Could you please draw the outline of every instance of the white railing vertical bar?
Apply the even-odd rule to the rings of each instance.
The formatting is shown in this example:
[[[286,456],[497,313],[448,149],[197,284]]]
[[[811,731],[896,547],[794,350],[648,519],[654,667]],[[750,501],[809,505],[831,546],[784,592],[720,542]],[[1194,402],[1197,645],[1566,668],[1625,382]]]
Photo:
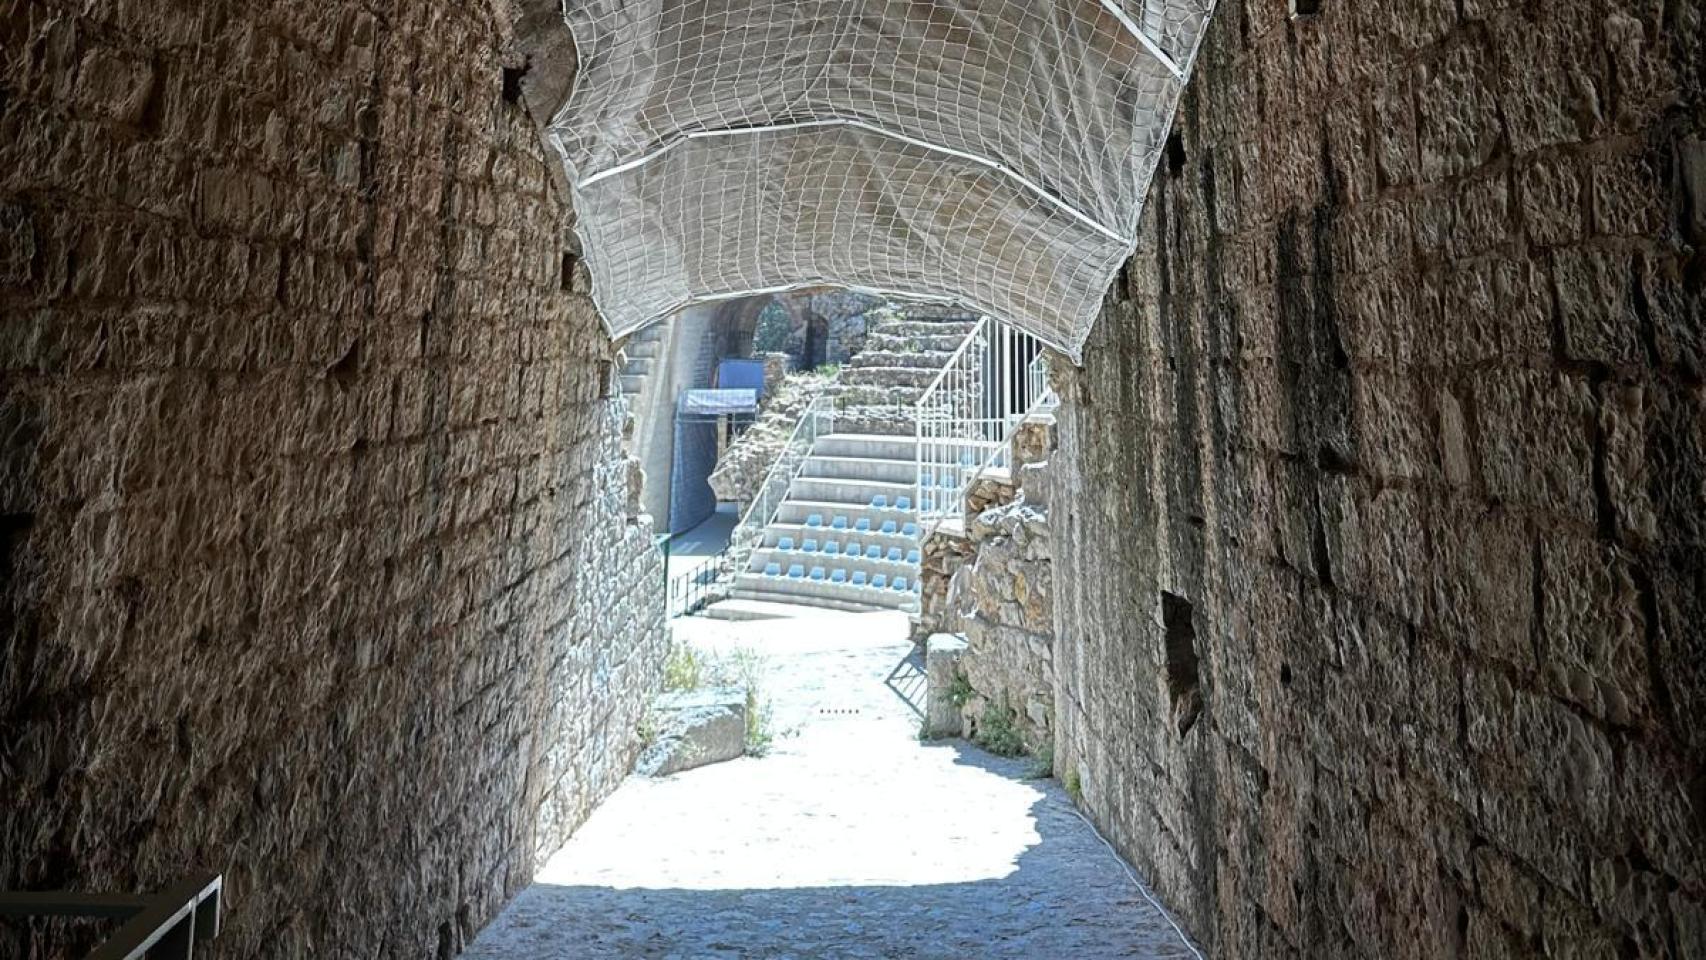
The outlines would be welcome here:
[[[1012,465],[1008,448],[1013,429],[1044,403],[1052,404],[1040,340],[991,318],[983,318],[919,399],[916,410],[917,477],[914,485],[921,537],[963,510],[967,492],[988,468]]]
[[[765,477],[757,494],[733,532],[730,541],[730,554],[733,569],[736,573],[746,568],[756,540],[762,538],[765,530],[774,520],[786,499],[793,482],[804,468],[818,437],[833,431],[835,412],[835,397],[819,395],[803,412],[792,433]]]

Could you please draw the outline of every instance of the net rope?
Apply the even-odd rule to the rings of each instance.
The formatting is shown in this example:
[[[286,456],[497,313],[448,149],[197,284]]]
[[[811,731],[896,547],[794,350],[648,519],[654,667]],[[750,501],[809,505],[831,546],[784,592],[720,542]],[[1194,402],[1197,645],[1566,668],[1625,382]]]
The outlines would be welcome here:
[[[596,301],[613,336],[623,336],[693,303],[830,284],[880,294],[952,301],[1010,322],[1077,359],[1108,284],[1133,247],[1144,197],[1211,10],[1212,0],[573,0],[564,11],[579,55],[574,91],[548,130],[565,163]]]

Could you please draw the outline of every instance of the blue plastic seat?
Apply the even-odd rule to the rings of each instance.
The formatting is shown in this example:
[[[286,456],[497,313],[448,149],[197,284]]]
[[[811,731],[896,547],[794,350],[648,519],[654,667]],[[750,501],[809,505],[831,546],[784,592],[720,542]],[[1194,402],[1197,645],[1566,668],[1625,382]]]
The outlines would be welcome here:
[[[871,531],[871,522],[869,518],[860,518],[854,525],[854,530],[862,533]]]
[[[788,568],[787,577],[794,579],[801,579],[804,575],[804,567],[799,564],[793,564]]]
[[[836,584],[842,584],[847,582],[847,571],[841,568],[837,568],[831,572],[830,578],[830,582]]]
[[[915,564],[919,562],[920,556],[920,552],[916,549],[911,549],[906,556],[906,562]]]
[[[772,577],[781,576],[782,569],[779,563],[768,563],[765,567],[763,572],[765,576],[770,576]]]
[[[846,530],[849,526],[848,519],[844,516],[837,515],[832,522],[832,529],[839,530]]]
[[[922,472],[919,477],[919,483],[923,486],[928,487],[933,485],[935,476],[932,472]]]
[[[829,541],[825,543],[821,552],[826,555],[840,555],[840,544],[835,541]]]
[[[792,551],[794,548],[794,541],[792,537],[780,537],[777,545],[777,549],[785,551]]]
[[[935,506],[935,501],[931,498],[926,497],[921,498],[920,509],[926,512],[933,510]]]
[[[907,510],[911,509],[911,501],[909,497],[903,496],[896,497],[895,508],[901,510]]]
[[[814,566],[811,570],[809,576],[809,580],[820,582],[825,580],[825,568],[818,566]]]
[[[870,505],[874,508],[886,508],[888,503],[887,496],[883,494],[878,494],[872,497]]]
[[[887,578],[885,574],[877,573],[871,579],[871,587],[881,589],[887,587]]]
[[[880,532],[884,534],[895,534],[897,525],[895,521],[889,520],[883,523],[881,527]],[[914,526],[909,523],[909,527]]]
[[[903,555],[900,547],[892,547],[888,549],[887,557],[888,561],[899,562]]]
[[[824,522],[822,514],[810,514],[807,519],[806,526],[811,527],[822,527]]]
[[[809,552],[813,553],[818,552],[819,546],[818,541],[813,538],[806,538],[803,543],[802,552]]]
[[[852,572],[851,583],[854,586],[863,587],[867,585],[868,579],[865,571],[860,570]]]
[[[882,558],[883,550],[881,546],[877,544],[869,544],[866,549],[865,556],[869,559],[877,560]]]
[[[907,522],[901,530],[901,532],[904,536],[913,537],[917,536],[918,529],[916,524],[912,522]],[[887,532],[894,532],[892,531],[884,531]]]
[[[902,576],[898,576],[893,579],[892,589],[896,591],[903,591],[908,589],[909,585],[906,577]]]

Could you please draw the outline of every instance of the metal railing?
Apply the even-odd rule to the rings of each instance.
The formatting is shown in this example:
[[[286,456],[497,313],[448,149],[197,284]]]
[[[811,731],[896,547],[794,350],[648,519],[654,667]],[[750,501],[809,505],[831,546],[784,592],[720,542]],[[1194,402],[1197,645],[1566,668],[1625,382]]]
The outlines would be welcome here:
[[[667,614],[670,619],[695,614],[714,601],[722,597],[724,590],[720,583],[723,578],[729,558],[729,551],[726,547],[716,554],[705,558],[687,570],[670,577],[668,585]]]
[[[921,538],[946,520],[962,516],[966,492],[988,469],[1008,466],[1011,431],[1021,420],[1054,398],[1047,382],[1043,343],[1036,338],[987,316],[980,320],[916,403],[917,477],[915,491]]]
[[[220,928],[222,877],[217,873],[196,874],[153,895],[87,894],[68,892],[0,892],[0,917],[54,916],[117,919],[123,921],[119,928],[87,956],[92,960],[191,960],[196,945],[216,938]]]
[[[826,395],[817,397],[803,412],[792,433],[775,459],[757,493],[731,534],[727,552],[732,570],[737,572],[745,568],[752,552],[763,537],[765,528],[774,520],[787,496],[794,480],[802,470],[818,437],[833,432],[836,412],[836,398]]]

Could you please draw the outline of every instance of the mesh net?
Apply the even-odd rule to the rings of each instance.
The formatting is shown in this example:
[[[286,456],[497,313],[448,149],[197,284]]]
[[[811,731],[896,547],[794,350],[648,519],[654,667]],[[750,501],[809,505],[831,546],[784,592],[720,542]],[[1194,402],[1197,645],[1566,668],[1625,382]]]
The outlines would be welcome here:
[[[1006,320],[1076,357],[1111,278],[1132,248],[1143,198],[1213,0],[587,0],[566,8],[579,55],[576,90],[551,127],[567,167],[596,298],[613,335],[622,336],[691,303],[806,286],[829,285],[957,302]]]

